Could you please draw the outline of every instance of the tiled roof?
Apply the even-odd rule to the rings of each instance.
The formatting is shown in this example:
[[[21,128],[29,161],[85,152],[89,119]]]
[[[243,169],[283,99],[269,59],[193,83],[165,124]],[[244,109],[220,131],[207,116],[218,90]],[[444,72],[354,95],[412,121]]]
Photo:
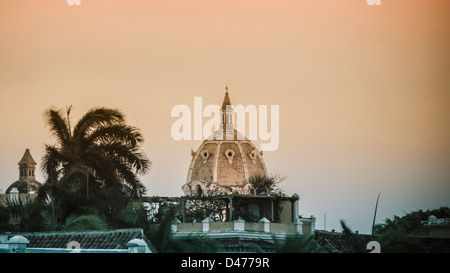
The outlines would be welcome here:
[[[422,238],[414,237],[414,239],[420,241],[420,242],[425,248],[428,252],[437,253],[450,253],[450,238]]]
[[[156,252],[152,244],[144,234],[142,228],[132,228],[130,229],[104,230],[88,231],[81,231],[41,232],[23,233],[11,234],[11,237],[15,235],[20,235],[28,239],[30,242],[27,247],[30,248],[67,248],[67,244],[72,241],[77,241],[82,249],[127,249],[126,243],[133,239],[143,239],[152,251]]]
[[[368,242],[373,241],[378,241],[381,237],[364,234],[362,234],[347,236],[341,233],[322,231],[316,230],[314,237],[317,242],[331,252],[335,252],[344,253],[369,251],[371,250],[365,250]],[[418,252],[429,252],[434,253],[438,252],[445,253],[450,253],[450,238],[443,238],[417,237],[409,236],[408,241],[411,245],[418,244],[421,248]],[[400,244],[398,248],[394,247],[391,251],[402,252],[404,250]],[[383,247],[381,244],[381,248],[383,251]]]
[[[28,150],[27,148],[22,158],[19,162],[18,164],[20,165],[24,164],[37,165],[37,164],[31,155],[30,150],[29,152],[29,148]]]
[[[350,237],[345,235],[342,233],[336,233],[332,232],[320,231],[316,230],[314,235],[314,239],[322,246],[326,248],[331,252],[348,253],[355,251],[355,246],[361,246],[365,247],[369,241],[377,240],[375,236],[362,234],[354,235]]]

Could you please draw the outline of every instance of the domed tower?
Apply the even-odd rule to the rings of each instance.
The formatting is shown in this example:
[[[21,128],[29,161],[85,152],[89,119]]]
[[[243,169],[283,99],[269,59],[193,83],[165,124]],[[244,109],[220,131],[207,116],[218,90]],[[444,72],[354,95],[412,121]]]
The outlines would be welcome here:
[[[203,141],[196,152],[192,151],[192,158],[188,172],[186,185],[181,186],[186,196],[210,196],[236,193],[241,194],[250,194],[252,189],[251,183],[248,183],[249,177],[256,175],[267,176],[267,170],[262,155],[251,141],[234,129],[233,124],[233,111],[228,90],[226,86],[226,91],[222,106],[222,122],[220,128],[209,137]]]
[[[36,181],[35,176],[35,169],[37,164],[34,160],[30,152],[27,148],[22,158],[18,163],[19,167],[19,180],[11,184],[6,191],[8,195],[12,189],[15,188],[21,193],[25,193],[26,194],[32,192],[36,193],[41,185],[41,182]]]

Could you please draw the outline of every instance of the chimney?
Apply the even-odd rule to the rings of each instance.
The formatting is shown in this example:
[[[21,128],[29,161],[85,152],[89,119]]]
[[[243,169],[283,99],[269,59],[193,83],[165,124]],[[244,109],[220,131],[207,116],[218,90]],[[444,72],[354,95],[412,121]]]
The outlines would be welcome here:
[[[28,243],[29,245],[29,240],[22,236],[18,235],[16,235],[8,240],[9,247],[11,250],[11,251],[19,253],[24,253],[26,250]]]
[[[130,253],[152,253],[145,241],[141,239],[136,239],[133,239],[127,243],[127,247],[128,247]]]

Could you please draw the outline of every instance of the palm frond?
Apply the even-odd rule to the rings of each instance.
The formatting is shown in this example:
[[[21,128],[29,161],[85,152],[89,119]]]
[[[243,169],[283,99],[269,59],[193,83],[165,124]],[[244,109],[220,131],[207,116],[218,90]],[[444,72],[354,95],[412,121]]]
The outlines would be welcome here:
[[[115,158],[128,165],[132,169],[141,174],[146,174],[149,170],[151,166],[151,162],[148,160],[147,156],[136,147],[125,144],[118,141],[114,141],[114,142],[102,144],[97,146],[89,151],[94,151],[99,153],[108,155],[111,158]]]
[[[85,137],[91,130],[95,130],[98,126],[110,125],[125,122],[125,116],[120,110],[103,107],[99,107],[95,108],[89,110],[78,122],[74,128],[74,138],[81,139]]]
[[[137,175],[133,172],[125,165],[123,163],[117,162],[116,164],[118,175],[122,178],[127,190],[126,195],[132,197],[142,196],[144,195],[146,190],[144,185],[142,184]]]
[[[103,153],[99,152],[95,152],[91,151],[91,152],[84,154],[80,161],[82,161],[84,166],[90,166],[97,180],[102,181],[108,186],[112,186],[119,185],[119,179],[117,175],[116,167],[117,167],[114,160]]]
[[[69,142],[71,138],[71,133],[68,126],[68,122],[66,118],[64,118],[60,110],[55,110],[51,109],[46,112],[47,118],[47,124],[50,129],[50,130],[54,136],[56,136],[59,142],[65,144]]]
[[[107,126],[103,127],[99,127],[94,130],[85,138],[86,146],[89,145],[101,143],[108,143],[116,141],[119,141],[123,143],[126,143],[134,147],[139,143],[142,143],[144,140],[142,135],[140,131],[136,127],[130,126],[123,124],[114,124]]]
[[[67,162],[67,160],[62,153],[59,148],[58,148],[54,145],[45,145],[45,153],[43,157],[42,158],[42,163],[41,167],[42,171],[46,174],[47,178],[48,181],[53,180],[57,181],[58,177],[58,170],[61,165]]]
[[[66,219],[65,223],[62,228],[63,230],[68,231],[91,230],[100,230],[108,228],[106,222],[102,219],[95,215],[80,215],[82,216],[75,215],[71,215],[66,218]]]

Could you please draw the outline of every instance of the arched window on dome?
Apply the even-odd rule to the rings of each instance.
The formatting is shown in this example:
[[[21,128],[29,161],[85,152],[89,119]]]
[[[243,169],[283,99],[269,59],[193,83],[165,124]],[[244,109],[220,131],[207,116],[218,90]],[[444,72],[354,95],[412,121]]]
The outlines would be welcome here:
[[[235,154],[235,152],[231,149],[229,149],[225,151],[225,156],[227,157],[229,164],[231,164],[233,160],[233,158]]]
[[[203,164],[205,164],[207,160],[210,155],[209,151],[205,149],[201,151],[200,154],[203,159]]]

